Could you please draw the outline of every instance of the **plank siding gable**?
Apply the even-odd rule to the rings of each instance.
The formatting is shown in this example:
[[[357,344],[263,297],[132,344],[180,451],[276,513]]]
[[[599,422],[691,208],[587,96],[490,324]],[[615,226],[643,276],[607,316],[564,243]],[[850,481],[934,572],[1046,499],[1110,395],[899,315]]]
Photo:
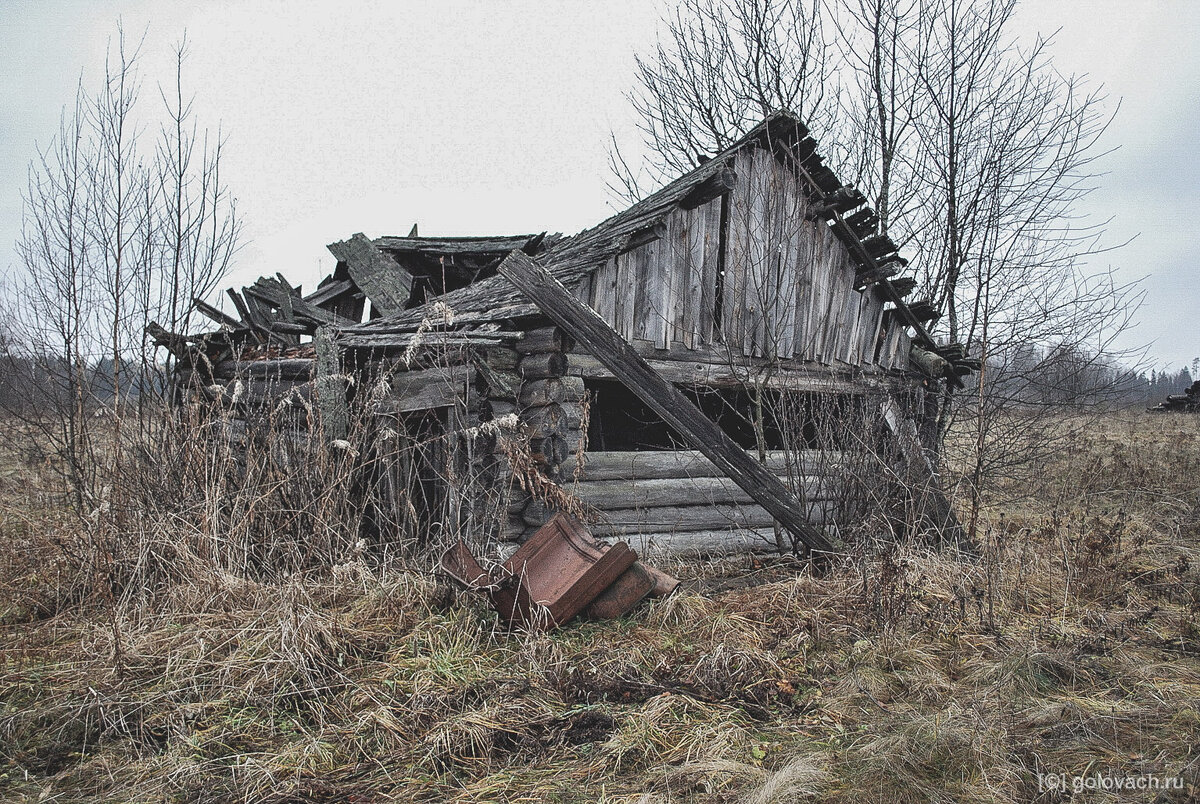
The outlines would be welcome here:
[[[592,353],[628,388],[678,432],[689,446],[699,450],[811,551],[832,552],[834,548],[821,531],[807,521],[809,513],[806,507],[768,468],[751,457],[679,390],[655,371],[625,340],[591,309],[579,303],[553,275],[530,257],[519,251],[512,251],[497,270],[522,291],[550,318],[575,338],[579,345]]]

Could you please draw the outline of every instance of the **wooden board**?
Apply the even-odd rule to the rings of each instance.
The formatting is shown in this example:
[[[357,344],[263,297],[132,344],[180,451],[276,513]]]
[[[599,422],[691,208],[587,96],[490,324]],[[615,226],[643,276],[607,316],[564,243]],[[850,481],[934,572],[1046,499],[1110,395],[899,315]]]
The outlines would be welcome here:
[[[748,240],[750,183],[752,166],[751,158],[746,153],[738,153],[737,158],[735,187],[730,197],[724,269],[722,316],[722,341],[730,351],[736,353],[748,348],[746,336],[747,302],[747,265],[749,261],[749,244]]]
[[[338,260],[345,263],[350,277],[370,300],[374,309],[386,315],[404,310],[410,295],[413,277],[394,260],[381,251],[363,233],[358,233],[348,240],[331,244],[327,248]]]
[[[567,488],[572,495],[594,507],[603,510],[626,508],[648,508],[668,506],[688,506],[722,504],[748,504],[752,501],[748,493],[727,477],[690,477],[685,476],[656,479],[622,479],[587,481],[572,484]],[[824,482],[816,478],[804,480],[803,491],[805,500],[827,499],[835,495],[834,481]]]
[[[702,452],[812,551],[831,552],[835,549],[820,530],[807,522],[807,512],[791,491],[731,439],[678,389],[654,371],[619,334],[606,324],[592,309],[580,304],[558,280],[527,255],[514,250],[499,266],[499,273],[515,284],[550,318],[570,333],[581,347],[587,349],[623,383],[694,448]]]
[[[724,477],[722,471],[699,450],[673,450],[669,451],[617,451],[589,452],[582,475],[586,481],[600,481],[626,479],[701,478]],[[835,469],[842,458],[840,453],[808,450],[797,453],[780,450],[768,451],[764,466],[773,474],[783,474],[792,466],[793,473],[804,474],[827,472]],[[747,451],[749,456],[757,461],[757,452]]]

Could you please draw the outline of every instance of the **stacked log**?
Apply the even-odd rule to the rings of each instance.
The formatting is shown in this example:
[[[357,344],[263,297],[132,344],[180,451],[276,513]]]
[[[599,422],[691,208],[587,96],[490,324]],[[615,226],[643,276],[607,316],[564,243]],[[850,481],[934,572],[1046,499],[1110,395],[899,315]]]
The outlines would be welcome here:
[[[493,421],[518,413],[518,393],[521,386],[521,376],[516,372],[521,355],[512,348],[494,347],[486,351],[477,364],[482,396],[486,399],[486,417]],[[497,523],[495,537],[502,542],[519,541],[527,529],[521,514],[529,499],[528,494],[514,482],[511,459],[500,447],[500,441],[495,439],[491,456],[491,474],[492,486],[504,511],[497,511],[494,519]]]
[[[1162,402],[1147,409],[1152,412],[1181,412],[1200,413],[1200,380],[1196,380],[1181,394],[1170,395]]]
[[[567,376],[567,352],[574,347],[570,337],[556,326],[528,331],[515,345],[515,349],[521,356],[517,367],[521,382],[518,398],[519,417],[529,430],[531,454],[551,480],[560,480],[569,452],[567,437],[569,416],[567,405],[578,402],[582,395],[582,379]]]
[[[577,411],[583,395],[583,379],[567,376],[567,354],[574,344],[566,333],[555,326],[527,331],[514,345],[515,361],[515,390],[512,401],[520,421],[528,435],[531,456],[541,472],[553,481],[561,481],[570,451],[570,429],[573,421],[578,430],[578,416],[572,416],[573,411]],[[504,532],[510,539],[519,540],[529,531],[523,510],[531,503],[529,495],[514,487],[508,510],[509,522]]]
[[[599,512],[594,522],[589,522],[589,530],[598,537],[627,539],[637,551],[655,550],[690,555],[709,555],[749,550],[776,551],[774,518],[697,450],[590,453],[577,482],[567,484],[566,490]],[[833,518],[843,487],[838,468],[838,456],[825,453],[772,451],[767,454],[766,468],[786,483],[801,486],[809,521],[819,525]],[[529,503],[523,516],[530,529],[542,525],[555,513],[542,503]]]

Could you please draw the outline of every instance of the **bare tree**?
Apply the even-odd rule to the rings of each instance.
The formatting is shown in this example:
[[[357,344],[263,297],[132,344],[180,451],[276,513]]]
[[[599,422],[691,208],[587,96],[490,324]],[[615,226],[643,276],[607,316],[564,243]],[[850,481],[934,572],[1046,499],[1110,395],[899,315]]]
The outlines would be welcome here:
[[[140,412],[159,399],[167,377],[144,330],[147,320],[162,320],[181,332],[187,326],[192,297],[208,294],[225,274],[237,247],[240,226],[233,201],[219,176],[221,142],[199,130],[183,88],[184,41],[176,49],[176,70],[171,88],[160,88],[166,118],[152,146],[147,146],[140,95],[139,51],[120,30],[106,61],[102,84],[92,93],[80,82],[73,105],[64,111],[58,135],[31,165],[18,253],[23,271],[6,286],[7,359],[27,375],[8,390],[7,407],[36,432],[38,442],[56,459],[81,514],[94,509],[111,481],[110,471],[125,451],[123,418],[134,402]],[[143,435],[149,418],[140,415],[132,435]]]
[[[696,166],[701,160],[733,143],[765,116],[777,109],[791,109],[815,126],[831,123],[837,93],[829,67],[829,46],[824,33],[820,0],[684,0],[666,22],[667,34],[650,57],[637,59],[638,86],[628,96],[638,118],[646,157],[644,165],[633,168],[614,139],[610,160],[615,179],[611,189],[624,200],[636,200],[648,189]]]
[[[809,120],[831,165],[858,184],[879,212],[879,227],[911,254],[920,288],[940,315],[933,332],[985,363],[969,394],[943,400],[937,433],[942,437],[960,415],[974,434],[972,448],[956,455],[973,502],[990,467],[1013,464],[1023,457],[1009,448],[1029,443],[993,431],[1001,411],[1010,412],[1022,398],[1016,372],[1004,369],[1005,383],[991,383],[988,373],[1013,364],[1023,348],[1058,349],[1102,362],[1111,359],[1113,336],[1127,325],[1138,298],[1136,287],[1119,285],[1109,271],[1089,272],[1085,260],[1104,251],[1103,224],[1088,225],[1077,217],[1078,202],[1096,186],[1102,137],[1111,118],[1103,93],[1055,70],[1046,38],[1022,45],[1011,33],[1015,0],[853,0],[809,6],[765,0],[693,0],[665,22],[666,34],[652,57],[639,61],[639,86],[631,97],[644,137],[646,171],[656,178],[681,171],[728,145],[770,111],[785,110]],[[613,152],[619,186],[630,188],[636,175],[619,149]],[[786,58],[735,57],[771,48]]]

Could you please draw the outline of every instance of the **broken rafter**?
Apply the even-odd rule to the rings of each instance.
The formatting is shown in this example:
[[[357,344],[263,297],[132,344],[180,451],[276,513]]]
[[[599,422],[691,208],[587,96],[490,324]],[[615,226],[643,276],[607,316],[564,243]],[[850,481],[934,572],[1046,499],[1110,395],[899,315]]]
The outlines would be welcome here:
[[[197,297],[192,299],[195,309],[220,325],[235,329],[242,329],[248,326],[246,323],[227,314]]]
[[[578,300],[540,264],[521,252],[513,251],[500,266],[499,272],[533,300],[544,313],[562,327],[599,360],[623,383],[679,433],[690,446],[699,450],[812,551],[831,553],[835,548],[819,530],[810,524],[804,507],[786,486],[741,448],[672,384],[659,375],[626,341],[589,307]]]
[[[382,251],[362,233],[357,233],[348,240],[330,244],[327,248],[339,261],[345,263],[349,276],[371,301],[373,308],[386,315],[404,310],[410,297],[413,281],[412,275]]]

